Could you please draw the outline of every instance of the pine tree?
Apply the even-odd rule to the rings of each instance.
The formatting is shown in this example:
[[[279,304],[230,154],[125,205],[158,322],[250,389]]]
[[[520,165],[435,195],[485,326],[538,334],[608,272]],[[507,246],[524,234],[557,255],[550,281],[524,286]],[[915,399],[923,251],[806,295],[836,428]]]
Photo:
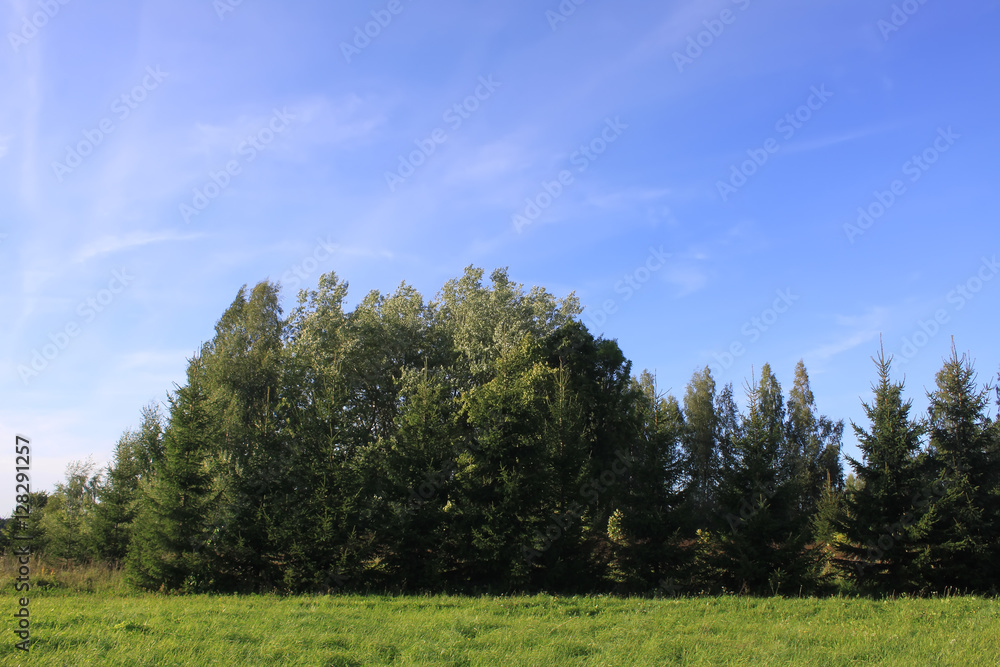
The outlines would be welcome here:
[[[119,439],[114,451],[114,458],[98,491],[99,503],[96,508],[95,529],[100,536],[101,554],[103,558],[116,562],[123,560],[127,553],[130,536],[137,511],[141,482],[150,478],[155,468],[162,460],[162,418],[158,406],[152,404],[143,408],[141,428],[137,431],[126,431]]]
[[[225,573],[219,572],[219,579],[227,581],[227,586],[245,589],[267,585],[272,568],[261,557],[270,551],[267,536],[270,520],[278,517],[272,506],[272,492],[281,488],[276,472],[279,467],[276,460],[280,455],[280,436],[275,412],[280,399],[283,323],[278,285],[264,280],[248,292],[245,285],[215,325],[215,336],[204,348],[201,361],[204,371],[201,380],[208,400],[207,407],[218,426],[219,437],[213,438],[205,454],[210,464],[210,471],[222,495],[211,520],[216,548],[224,552]]]
[[[453,477],[473,465],[473,452],[463,446],[460,427],[456,420],[456,401],[443,372],[407,370],[402,379],[400,396],[403,406],[397,419],[397,428],[387,451],[385,469],[392,509],[386,534],[388,568],[393,578],[409,591],[441,590],[451,561],[446,506],[450,506]]]
[[[873,403],[863,403],[864,410],[871,423],[870,432],[852,422],[863,457],[861,462],[847,456],[856,476],[857,487],[846,495],[844,517],[838,527],[847,540],[837,546],[842,555],[834,562],[864,590],[888,593],[902,593],[919,587],[919,580],[915,565],[915,546],[926,528],[924,515],[913,502],[914,494],[919,491],[920,479],[917,461],[925,426],[909,417],[912,401],[902,401],[903,383],[890,382],[891,357],[887,360],[880,348],[876,363],[879,379],[872,387],[875,396]]]
[[[178,389],[170,399],[169,425],[164,436],[164,452],[162,464],[151,479],[143,483],[137,518],[134,523],[126,565],[130,579],[142,588],[174,590],[181,589],[196,589],[213,586],[211,568],[219,564],[210,558],[207,522],[213,497],[212,480],[205,460],[216,433],[213,418],[207,407],[207,396],[202,383],[200,359],[196,358],[189,363],[187,385]]]
[[[667,578],[675,579],[682,565],[680,542],[679,508],[683,497],[683,475],[680,437],[683,430],[683,417],[676,398],[659,393],[654,375],[644,371],[634,384],[635,396],[634,411],[640,429],[628,456],[631,460],[630,479],[609,520],[608,535],[612,550],[611,577],[621,591],[639,592],[655,589]]]
[[[742,430],[742,419],[734,397],[733,383],[727,383],[719,393],[716,399],[715,410],[717,417],[717,427],[718,449],[720,464],[719,476],[720,484],[726,484],[731,480],[738,464],[738,452],[743,435]]]
[[[995,563],[991,558],[990,548],[997,538],[997,527],[991,519],[995,511],[995,498],[991,498],[991,485],[996,478],[998,462],[992,449],[994,426],[987,415],[990,387],[978,388],[972,362],[964,355],[958,356],[953,343],[950,357],[936,376],[936,391],[929,392],[929,450],[926,459],[925,478],[931,491],[920,502],[929,503],[930,525],[918,563],[925,580],[932,590],[942,591],[947,588],[963,590],[985,591],[996,585]]]
[[[803,515],[796,511],[796,483],[792,476],[784,425],[785,409],[781,388],[769,365],[762,366],[760,382],[747,385],[747,412],[742,421],[737,450],[737,465],[724,487],[724,504],[728,526],[720,535],[725,584],[728,588],[757,593],[773,593],[812,585],[808,578],[811,562],[805,548],[809,535],[809,527]]]

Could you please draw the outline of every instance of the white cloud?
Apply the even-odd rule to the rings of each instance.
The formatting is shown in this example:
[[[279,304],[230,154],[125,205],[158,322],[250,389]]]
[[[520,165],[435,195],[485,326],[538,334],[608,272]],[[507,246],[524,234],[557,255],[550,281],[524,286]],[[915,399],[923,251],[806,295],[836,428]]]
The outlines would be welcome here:
[[[185,234],[171,231],[155,233],[138,232],[117,236],[107,236],[87,244],[79,250],[74,259],[75,262],[82,262],[104,254],[108,254],[135,247],[168,241],[186,241],[204,237],[203,233]]]
[[[629,188],[605,194],[593,194],[588,196],[585,203],[602,208],[619,208],[628,207],[641,202],[648,202],[658,200],[671,194],[670,189],[660,188]]]
[[[797,142],[781,148],[781,152],[786,154],[812,151],[826,148],[884,132],[892,129],[896,126],[873,126],[840,134],[823,137],[810,141],[805,141]]]
[[[888,309],[881,307],[873,307],[863,314],[859,315],[836,315],[833,320],[837,326],[848,329],[848,331],[840,333],[837,338],[808,352],[805,356],[822,361],[826,361],[842,353],[853,349],[878,337],[887,318]]]
[[[706,287],[708,283],[709,277],[707,273],[698,267],[691,265],[682,265],[678,266],[671,266],[666,269],[664,280],[678,289],[675,293],[675,297],[682,297],[696,292]]]

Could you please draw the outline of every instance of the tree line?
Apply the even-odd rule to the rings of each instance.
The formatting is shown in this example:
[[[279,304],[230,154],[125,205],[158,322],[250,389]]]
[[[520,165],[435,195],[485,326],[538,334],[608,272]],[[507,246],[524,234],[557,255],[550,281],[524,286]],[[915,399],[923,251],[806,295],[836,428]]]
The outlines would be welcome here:
[[[154,403],[143,410],[140,427],[124,431],[106,468],[76,462],[52,494],[33,494],[35,545],[50,557],[121,564],[135,586],[156,591],[319,592],[355,591],[489,593],[542,591],[683,594],[734,592],[764,594],[994,592],[998,589],[1000,540],[1000,425],[989,416],[993,387],[978,385],[971,360],[953,351],[937,375],[927,415],[914,415],[880,350],[865,425],[852,424],[862,453],[845,479],[841,450],[844,423],[819,414],[802,361],[786,394],[767,363],[745,384],[742,410],[731,384],[718,388],[708,367],[694,374],[680,399],[661,391],[653,374],[635,373],[615,341],[593,336],[579,320],[579,301],[511,282],[505,270],[495,270],[484,285],[482,270],[470,267],[429,302],[404,282],[392,295],[372,291],[352,311],[345,308],[348,285],[330,272],[284,316],[275,282],[242,289],[216,324],[214,336],[189,359],[185,384],[169,394],[165,412]],[[8,545],[14,522],[7,521],[1,537]]]

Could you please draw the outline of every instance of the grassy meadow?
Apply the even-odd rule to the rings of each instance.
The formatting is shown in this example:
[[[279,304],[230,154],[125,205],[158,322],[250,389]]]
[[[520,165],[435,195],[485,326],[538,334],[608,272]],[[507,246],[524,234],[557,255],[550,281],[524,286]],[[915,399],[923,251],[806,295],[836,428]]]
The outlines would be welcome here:
[[[392,665],[503,666],[724,664],[741,665],[1000,665],[1000,604],[997,600],[962,596],[922,599],[693,597],[649,599],[640,598],[527,596],[515,597],[393,596],[245,596],[137,594],[126,589],[119,575],[100,568],[46,566],[35,561],[30,599],[32,644],[29,657],[14,649],[13,633],[6,629],[0,665],[305,665],[328,666]],[[17,608],[11,562],[6,559],[2,571],[6,619]]]

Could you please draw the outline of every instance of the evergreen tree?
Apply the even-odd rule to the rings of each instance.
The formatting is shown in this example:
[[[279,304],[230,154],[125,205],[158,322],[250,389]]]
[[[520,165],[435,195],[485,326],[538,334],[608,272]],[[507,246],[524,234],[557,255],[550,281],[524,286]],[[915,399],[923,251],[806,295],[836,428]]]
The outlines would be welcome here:
[[[782,590],[798,590],[812,584],[809,580],[811,557],[805,550],[810,531],[806,518],[796,511],[797,485],[792,474],[794,459],[790,456],[784,428],[785,408],[781,387],[768,365],[762,367],[760,381],[747,386],[747,412],[742,421],[737,451],[737,466],[723,487],[723,499],[728,527],[720,536],[721,555],[720,566],[725,572],[724,581],[727,588],[755,593],[776,593]]]
[[[27,521],[14,516],[22,516],[12,509],[8,518],[0,519],[0,549],[5,554],[15,543],[22,547],[26,544],[34,551],[43,551],[45,542],[45,536],[41,524],[41,520],[44,515],[44,509],[50,497],[49,491],[32,491],[28,494],[27,503],[18,503],[27,505],[30,509],[30,515]],[[15,539],[15,535],[28,536],[34,539]]]
[[[629,452],[629,481],[608,522],[608,535],[613,555],[610,565],[610,573],[619,590],[639,592],[655,589],[664,581],[676,579],[684,564],[681,542],[679,510],[683,500],[684,482],[680,440],[684,425],[683,416],[676,398],[662,394],[658,389],[655,377],[644,371],[634,384],[635,396],[634,412],[638,425],[638,433]]]
[[[163,460],[152,478],[142,483],[138,514],[134,523],[126,564],[130,579],[142,588],[171,590],[211,588],[214,584],[213,570],[221,565],[210,555],[211,539],[207,524],[212,505],[213,495],[212,481],[207,463],[207,456],[218,434],[203,383],[200,358],[189,361],[187,385],[178,389],[170,399],[169,425],[164,436]]]
[[[891,358],[886,359],[881,348],[875,361],[879,378],[872,388],[875,395],[872,403],[862,403],[871,425],[868,431],[852,422],[863,456],[861,461],[847,457],[856,477],[856,486],[845,497],[845,514],[838,527],[847,541],[837,546],[842,555],[834,562],[864,590],[887,593],[901,593],[919,588],[915,546],[926,531],[926,516],[913,500],[920,491],[921,483],[917,461],[925,426],[909,417],[912,401],[902,399],[903,383],[890,382]]]
[[[453,565],[450,555],[453,551],[448,525],[454,478],[460,470],[465,474],[474,462],[473,452],[464,445],[459,424],[454,390],[442,372],[407,370],[401,381],[400,395],[402,406],[397,419],[397,427],[388,450],[385,465],[392,508],[386,535],[388,570],[401,588],[413,591],[441,590],[447,582],[447,576]]]
[[[347,330],[348,315],[343,308],[349,286],[333,272],[321,276],[316,291],[302,290],[285,326],[286,335],[282,364],[282,393],[276,411],[281,430],[282,455],[274,461],[275,486],[269,505],[273,521],[267,522],[267,551],[261,555],[261,561],[278,569],[261,575],[262,583],[293,591],[332,591],[355,586],[362,580],[358,572],[371,537],[362,520],[368,499],[364,495],[347,407],[354,389],[345,366],[346,348],[351,344]]]
[[[990,387],[978,388],[972,363],[964,354],[960,359],[953,344],[950,357],[936,376],[936,391],[929,392],[929,446],[925,474],[932,492],[919,501],[928,505],[930,527],[918,563],[925,581],[932,590],[943,591],[947,588],[962,590],[986,591],[998,584],[990,547],[997,539],[995,482],[998,462],[994,449],[995,427],[988,416]]]
[[[460,583],[474,591],[507,590],[527,586],[533,561],[525,556],[525,547],[544,553],[551,562],[569,542],[563,533],[545,543],[537,543],[533,534],[538,527],[544,528],[552,511],[558,511],[558,505],[569,500],[557,498],[551,458],[545,440],[545,422],[548,411],[547,398],[552,396],[553,373],[539,360],[541,349],[530,335],[518,348],[510,349],[494,362],[494,378],[461,394],[461,418],[471,430],[471,446],[475,452],[472,464],[456,472],[454,497],[449,511],[455,514],[449,524],[463,544],[456,545],[455,572]]]
[[[277,284],[265,281],[258,284],[248,293],[244,285],[216,324],[214,337],[204,348],[201,360],[204,371],[201,380],[208,400],[206,406],[218,426],[219,436],[211,440],[205,453],[215,485],[221,494],[210,518],[215,548],[224,554],[225,571],[217,574],[227,587],[252,588],[268,584],[275,568],[262,557],[270,551],[266,538],[269,521],[277,517],[271,507],[273,492],[279,488],[276,460],[280,455],[280,436],[275,411],[280,398],[283,324]]]
[[[717,417],[717,427],[720,464],[719,479],[721,484],[726,484],[731,480],[738,463],[738,453],[743,436],[742,430],[742,419],[734,397],[734,393],[732,383],[727,383],[719,393],[716,400],[715,410]]]
[[[127,554],[129,539],[136,515],[141,483],[151,477],[155,468],[162,462],[162,418],[158,405],[151,404],[143,408],[141,428],[137,431],[126,431],[119,439],[114,451],[114,458],[98,491],[99,502],[96,508],[95,529],[99,535],[100,549],[103,558],[116,562],[123,560]]]

